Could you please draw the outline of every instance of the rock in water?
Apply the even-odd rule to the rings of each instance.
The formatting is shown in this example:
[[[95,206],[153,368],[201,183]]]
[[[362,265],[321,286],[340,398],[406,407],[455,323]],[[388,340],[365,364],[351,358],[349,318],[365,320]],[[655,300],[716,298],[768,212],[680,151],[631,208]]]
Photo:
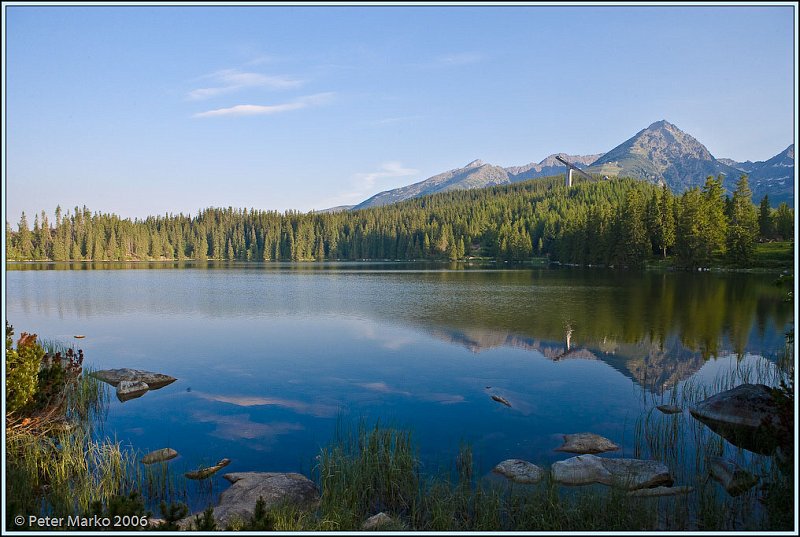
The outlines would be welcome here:
[[[116,387],[121,381],[146,382],[151,390],[158,389],[172,383],[177,379],[167,375],[141,370],[124,368],[120,369],[102,370],[91,372],[90,375]]]
[[[583,454],[591,454],[617,450],[621,447],[606,438],[592,433],[564,434],[564,439],[565,443],[554,451],[559,451]]]
[[[513,481],[520,483],[536,483],[540,481],[544,474],[543,469],[527,461],[516,459],[509,459],[503,461],[493,468],[493,472],[500,474]]]
[[[733,444],[756,453],[769,454],[780,445],[781,439],[786,436],[781,424],[779,404],[769,387],[761,384],[743,384],[730,390],[724,391],[706,399],[689,410],[692,416],[702,422],[715,432]]]
[[[116,396],[120,402],[124,402],[128,400],[140,397],[146,393],[149,389],[149,385],[147,383],[139,381],[130,381],[124,380],[117,383],[116,392]]]
[[[758,483],[759,479],[742,468],[736,462],[720,457],[714,457],[709,460],[709,469],[711,476],[721,484],[731,496],[737,496],[753,487]]]
[[[500,403],[505,405],[506,406],[511,407],[511,405],[509,401],[502,397],[497,395],[491,395],[492,400],[493,400]]]
[[[226,466],[231,462],[230,459],[224,458],[219,461],[216,465],[210,467],[202,468],[196,471],[192,472],[185,473],[185,477],[189,479],[198,480],[204,479],[212,475],[222,468]]]
[[[663,413],[668,414],[675,414],[682,413],[682,408],[674,405],[660,405],[656,407],[656,408]]]
[[[361,529],[367,531],[375,531],[383,528],[387,526],[395,525],[396,521],[390,516],[384,512],[379,512],[379,513],[370,517],[362,524]]]
[[[664,464],[657,461],[650,460],[614,458],[612,459],[602,459],[603,465],[614,477],[614,485],[619,485],[630,490],[655,487],[661,485],[671,486],[673,482],[668,469]]]
[[[284,501],[294,507],[303,508],[313,507],[319,501],[319,491],[315,483],[298,473],[246,472],[226,474],[222,476],[233,484],[221,494],[219,505],[214,508],[214,515],[218,523],[222,527],[235,518],[242,520],[247,520],[252,516],[255,505],[259,497],[263,497],[267,509]]]
[[[164,461],[172,459],[178,456],[178,452],[171,448],[162,448],[149,453],[142,458],[141,462],[145,464],[152,464],[152,463]]]
[[[654,497],[671,496],[688,494],[694,491],[694,488],[690,486],[683,486],[673,487],[659,486],[657,487],[634,490],[627,493],[628,496],[637,497]]]
[[[656,461],[633,459],[615,459],[601,458],[591,454],[587,454],[556,462],[552,466],[552,473],[554,481],[568,485],[583,485],[597,483],[613,486],[619,486],[630,490],[653,487],[664,484],[672,485],[672,480],[667,467],[663,464]]]
[[[553,463],[551,467],[553,481],[568,485],[583,485],[595,483],[610,484],[613,478],[610,472],[603,466],[601,458],[595,455],[581,455]]]

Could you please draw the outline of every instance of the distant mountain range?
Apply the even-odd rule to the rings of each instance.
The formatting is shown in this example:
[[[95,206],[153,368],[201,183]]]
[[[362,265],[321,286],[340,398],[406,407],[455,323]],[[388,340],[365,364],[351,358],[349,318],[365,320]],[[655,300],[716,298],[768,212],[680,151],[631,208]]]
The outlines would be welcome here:
[[[589,173],[611,176],[629,176],[667,185],[677,194],[694,186],[702,186],[707,176],[724,174],[726,178],[723,184],[729,192],[733,190],[740,175],[745,174],[749,176],[755,204],[767,193],[773,206],[784,201],[793,206],[794,198],[794,144],[765,162],[739,162],[725,158],[716,159],[702,143],[669,122],[662,120],[652,124],[621,144],[604,154],[588,155],[569,155],[562,153],[556,154]],[[356,209],[381,206],[440,192],[487,187],[518,182],[536,178],[564,174],[565,168],[553,154],[538,163],[504,168],[476,160],[461,168],[451,170],[410,185],[379,193],[351,208]],[[345,211],[349,208],[341,207],[336,209]]]

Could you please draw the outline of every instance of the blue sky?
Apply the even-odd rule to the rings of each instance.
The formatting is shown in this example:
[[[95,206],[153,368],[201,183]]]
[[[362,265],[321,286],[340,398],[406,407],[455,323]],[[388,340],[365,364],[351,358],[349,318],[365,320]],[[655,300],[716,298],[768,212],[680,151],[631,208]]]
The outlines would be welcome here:
[[[32,223],[34,212],[79,206],[129,217],[182,212],[190,215],[209,205],[307,211],[359,202],[378,192],[415,182],[478,158],[502,166],[522,165],[561,151],[573,154],[604,153],[657,120],[666,119],[703,142],[716,157],[764,161],[794,143],[794,13],[791,7],[450,6],[326,6],[105,6],[6,6],[6,219],[15,227],[23,209]]]

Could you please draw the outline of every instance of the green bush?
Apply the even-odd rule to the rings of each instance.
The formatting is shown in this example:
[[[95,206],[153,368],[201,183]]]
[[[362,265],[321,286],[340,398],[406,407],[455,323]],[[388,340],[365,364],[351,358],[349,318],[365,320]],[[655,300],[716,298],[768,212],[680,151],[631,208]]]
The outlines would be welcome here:
[[[8,413],[13,413],[23,408],[34,399],[39,381],[38,374],[45,352],[42,346],[38,344],[36,334],[21,333],[16,349],[13,348],[13,327],[6,322],[6,404]]]

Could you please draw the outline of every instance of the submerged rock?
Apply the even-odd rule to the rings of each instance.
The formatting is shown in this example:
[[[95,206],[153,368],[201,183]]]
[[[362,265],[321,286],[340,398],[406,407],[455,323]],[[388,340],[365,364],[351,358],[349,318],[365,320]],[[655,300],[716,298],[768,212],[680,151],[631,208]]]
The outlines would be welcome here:
[[[621,487],[631,490],[654,487],[663,484],[672,485],[672,480],[668,468],[662,463],[656,461],[636,459],[616,459],[603,458],[588,454],[557,462],[552,465],[552,472],[554,481],[567,485],[583,485],[595,483]]]
[[[163,461],[170,460],[178,456],[178,452],[171,448],[162,448],[149,453],[142,457],[141,462],[145,464],[150,464]]]
[[[158,389],[172,383],[177,379],[167,375],[141,370],[123,368],[121,369],[102,370],[91,372],[90,375],[116,387],[121,381],[145,382],[151,390]]]
[[[221,494],[219,505],[214,508],[214,516],[220,526],[224,527],[227,523],[235,518],[242,520],[247,520],[252,516],[255,505],[259,497],[263,497],[267,509],[282,502],[287,502],[293,506],[300,508],[308,508],[314,506],[319,500],[319,491],[315,483],[300,474],[294,473],[252,472],[227,473],[223,477],[233,484]]]
[[[627,493],[628,496],[637,497],[654,497],[671,496],[688,494],[694,491],[694,488],[690,486],[681,486],[675,487],[659,486],[657,487],[634,490]]]
[[[743,384],[730,390],[724,391],[706,399],[690,409],[691,415],[706,425],[715,432],[733,444],[753,452],[763,454],[771,454],[781,443],[782,439],[787,437],[785,427],[781,422],[781,411],[779,403],[768,386],[760,384]]]
[[[502,404],[506,406],[511,407],[511,405],[509,401],[502,397],[498,395],[491,395],[492,400],[493,400]]]
[[[222,468],[230,464],[231,460],[223,457],[216,465],[209,467],[202,468],[196,471],[192,472],[188,472],[184,474],[186,478],[195,480],[199,480],[204,479],[212,475],[218,471]]]
[[[658,405],[656,408],[663,413],[668,414],[675,414],[682,413],[683,409],[677,406],[673,405]]]
[[[564,435],[564,444],[554,451],[559,451],[583,454],[591,454],[617,450],[621,448],[609,439],[593,433],[577,433],[575,434],[568,434]]]
[[[739,466],[738,464],[731,460],[720,457],[714,457],[709,460],[709,470],[712,477],[722,485],[731,496],[737,496],[753,487],[758,483],[759,479]]]
[[[501,475],[515,482],[522,483],[537,483],[544,477],[544,470],[538,466],[530,462],[518,459],[509,459],[503,461],[494,467],[492,471]]]
[[[119,401],[124,402],[128,400],[140,397],[146,393],[149,389],[149,385],[147,383],[139,381],[130,381],[124,380],[119,382],[116,388],[116,395]]]
[[[361,529],[367,531],[374,531],[384,529],[388,526],[395,526],[399,523],[392,517],[384,512],[380,512],[370,517],[362,524]]]

